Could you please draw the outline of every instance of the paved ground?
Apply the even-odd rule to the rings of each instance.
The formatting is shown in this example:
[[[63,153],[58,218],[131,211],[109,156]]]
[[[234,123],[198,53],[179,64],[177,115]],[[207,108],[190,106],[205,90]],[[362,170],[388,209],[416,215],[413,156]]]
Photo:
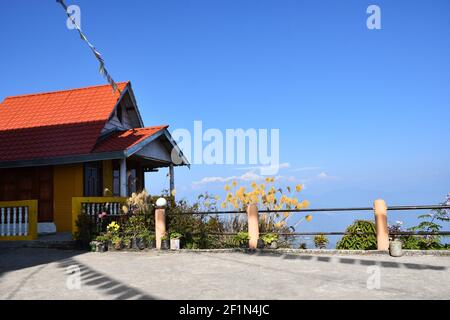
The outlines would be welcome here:
[[[236,253],[191,253],[125,252],[90,253],[64,250],[27,248],[2,248],[0,252],[0,299],[450,299],[450,256],[418,256],[395,258],[384,255],[363,256],[307,255],[280,254],[276,256],[271,255]],[[76,278],[68,276],[67,269],[77,265],[81,273],[81,286],[78,290]],[[381,282],[377,289],[377,274]]]

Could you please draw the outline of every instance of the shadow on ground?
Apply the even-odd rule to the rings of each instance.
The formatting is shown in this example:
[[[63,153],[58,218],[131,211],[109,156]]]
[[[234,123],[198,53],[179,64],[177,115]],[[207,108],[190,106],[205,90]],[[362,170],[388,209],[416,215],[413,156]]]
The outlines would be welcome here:
[[[403,268],[419,270],[431,270],[440,271],[447,270],[447,267],[443,266],[438,266],[434,265],[411,263],[406,263],[390,261],[382,261],[363,259],[350,258],[334,257],[337,262],[344,264],[358,264],[368,266],[376,265],[387,268]],[[284,259],[294,260],[313,261],[315,260],[319,262],[331,262],[333,257],[327,256],[303,255],[294,254],[276,253],[270,253],[258,252],[256,253],[249,253],[251,254],[261,256],[277,256]]]
[[[142,300],[154,300],[155,298],[135,288],[130,287],[125,284],[87,266],[71,258],[59,262],[59,267],[65,269],[67,273],[69,270],[73,270],[71,267],[75,266],[79,268],[81,275],[82,286],[89,286],[96,290],[98,290],[107,297],[104,298],[119,300],[131,299]]]

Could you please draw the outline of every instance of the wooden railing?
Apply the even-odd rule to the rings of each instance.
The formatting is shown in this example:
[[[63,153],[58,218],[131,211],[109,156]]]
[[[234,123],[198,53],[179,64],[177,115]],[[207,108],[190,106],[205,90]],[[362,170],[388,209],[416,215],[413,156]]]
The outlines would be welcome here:
[[[22,201],[14,201],[0,202],[0,241],[13,240],[32,240],[37,238],[37,216],[38,200],[24,200]]]
[[[119,216],[122,212],[122,206],[126,203],[127,198],[123,197],[72,197],[72,229],[74,234],[77,229],[76,222],[79,215],[83,212],[94,219],[98,219],[100,214],[104,212],[109,216]]]

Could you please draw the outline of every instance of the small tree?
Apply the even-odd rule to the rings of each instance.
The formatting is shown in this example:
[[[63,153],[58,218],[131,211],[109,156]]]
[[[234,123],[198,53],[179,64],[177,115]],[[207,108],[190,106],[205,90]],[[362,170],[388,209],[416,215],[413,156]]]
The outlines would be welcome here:
[[[336,246],[337,249],[362,250],[372,250],[377,248],[376,235],[376,230],[375,223],[371,221],[363,220],[356,220],[353,224],[346,228],[346,232],[347,234],[343,236]]]
[[[314,240],[315,247],[319,249],[325,249],[329,241],[327,237],[325,235],[321,234],[317,235],[315,235]]]

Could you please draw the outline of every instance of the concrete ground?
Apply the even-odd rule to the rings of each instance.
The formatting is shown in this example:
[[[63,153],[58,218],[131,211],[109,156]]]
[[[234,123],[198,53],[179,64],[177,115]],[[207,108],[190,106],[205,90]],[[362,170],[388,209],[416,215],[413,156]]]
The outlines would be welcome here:
[[[386,255],[353,255],[299,254],[283,253],[278,255],[257,253],[225,252],[220,253],[208,252],[195,253],[187,252],[169,252],[159,253],[155,251],[91,253],[65,250],[30,248],[1,248],[0,253],[0,299],[450,299],[450,256],[405,256],[397,259]],[[77,270],[80,270],[81,280],[77,281]]]

